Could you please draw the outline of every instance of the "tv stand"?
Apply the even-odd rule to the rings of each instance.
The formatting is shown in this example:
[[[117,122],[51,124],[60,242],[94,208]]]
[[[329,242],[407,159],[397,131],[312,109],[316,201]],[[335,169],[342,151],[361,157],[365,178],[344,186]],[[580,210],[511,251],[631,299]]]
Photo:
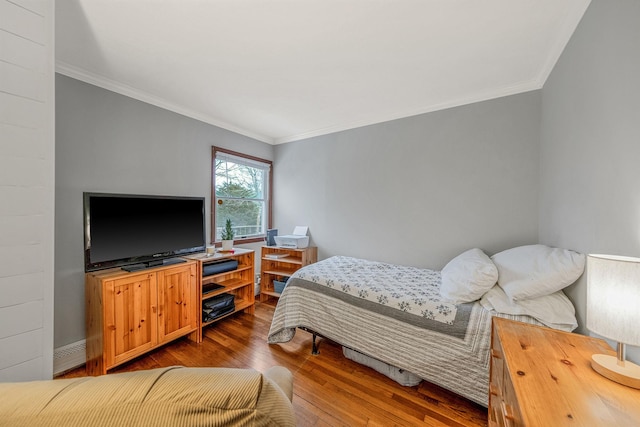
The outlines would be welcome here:
[[[119,268],[86,273],[85,284],[86,312],[86,344],[87,362],[86,367],[88,375],[102,375],[112,368],[128,361],[177,338],[188,335],[191,340],[197,341],[199,333],[198,328],[201,311],[198,286],[200,273],[198,269],[198,263],[194,261],[186,261],[178,265],[157,267],[138,272],[126,272]]]
[[[183,263],[187,260],[180,258],[167,258],[165,259],[157,260],[153,260],[148,262],[132,264],[121,267],[123,271],[133,272],[161,266],[165,266]]]

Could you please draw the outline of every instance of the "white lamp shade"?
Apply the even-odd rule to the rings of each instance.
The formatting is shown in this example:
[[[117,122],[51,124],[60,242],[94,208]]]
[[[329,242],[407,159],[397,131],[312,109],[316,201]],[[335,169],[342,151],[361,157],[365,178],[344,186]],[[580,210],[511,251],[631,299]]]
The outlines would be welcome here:
[[[640,258],[636,258],[607,255],[589,255],[587,259],[587,328],[591,331],[602,336],[622,343],[636,346],[640,345]]]

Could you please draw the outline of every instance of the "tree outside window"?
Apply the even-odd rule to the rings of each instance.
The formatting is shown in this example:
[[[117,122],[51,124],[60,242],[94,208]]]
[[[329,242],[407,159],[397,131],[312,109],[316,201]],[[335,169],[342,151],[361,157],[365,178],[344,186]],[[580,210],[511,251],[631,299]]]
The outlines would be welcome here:
[[[214,212],[212,224],[213,233],[212,240],[221,241],[221,233],[227,219],[231,219],[235,235],[235,240],[242,240],[247,242],[263,240],[270,225],[270,203],[271,161],[256,158],[214,147],[213,152],[213,190],[212,212]]]

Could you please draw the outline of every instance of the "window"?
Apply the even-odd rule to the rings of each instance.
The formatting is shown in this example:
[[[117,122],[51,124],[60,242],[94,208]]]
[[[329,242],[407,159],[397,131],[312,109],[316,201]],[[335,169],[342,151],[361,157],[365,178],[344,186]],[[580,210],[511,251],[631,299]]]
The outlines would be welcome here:
[[[242,240],[248,243],[264,240],[267,230],[271,225],[271,176],[272,162],[219,148],[213,146],[212,197],[212,241],[217,242],[221,241],[221,234],[227,219],[231,220],[235,234],[234,241]]]

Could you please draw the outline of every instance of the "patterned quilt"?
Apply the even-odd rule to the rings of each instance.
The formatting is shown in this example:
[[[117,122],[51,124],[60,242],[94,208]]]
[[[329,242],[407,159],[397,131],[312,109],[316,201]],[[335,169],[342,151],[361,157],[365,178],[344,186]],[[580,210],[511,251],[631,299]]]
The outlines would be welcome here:
[[[439,271],[402,266],[341,256],[332,257],[331,262],[322,262],[311,265],[305,269],[300,271],[294,277],[344,292],[346,294],[408,313],[447,324],[453,324],[457,311],[456,304],[442,302],[439,295],[441,276]]]
[[[396,367],[411,372],[424,379],[448,389],[484,406],[488,405],[489,357],[492,314],[478,303],[455,305],[441,301],[439,295],[440,271],[394,265],[346,257],[333,257],[302,268],[291,276],[275,310],[268,338],[270,344],[291,341],[298,327],[307,328],[337,343]],[[528,316],[499,315],[531,323],[539,323]]]

